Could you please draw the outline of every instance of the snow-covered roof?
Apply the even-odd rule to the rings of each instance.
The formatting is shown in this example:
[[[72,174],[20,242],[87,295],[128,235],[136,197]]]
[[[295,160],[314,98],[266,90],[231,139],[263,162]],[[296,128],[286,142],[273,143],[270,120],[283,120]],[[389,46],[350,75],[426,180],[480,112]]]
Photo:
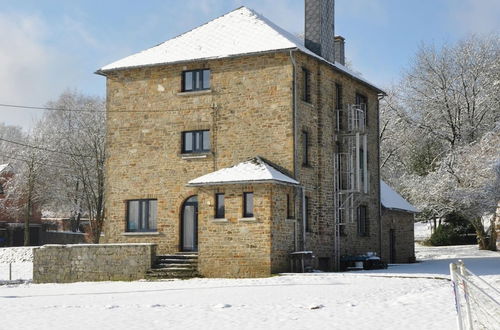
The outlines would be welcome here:
[[[7,163],[8,164],[0,164],[0,173],[1,173],[9,167],[11,166]]]
[[[388,185],[384,181],[380,181],[381,196],[381,200],[382,206],[388,209],[392,209],[405,211],[415,213],[419,212],[415,207],[408,202],[400,195]]]
[[[221,169],[194,179],[188,182],[188,186],[196,186],[215,185],[226,184],[249,183],[274,183],[299,185],[299,182],[280,171],[259,157],[256,157],[231,167]]]
[[[102,67],[96,72],[102,74],[112,70],[174,63],[198,60],[216,59],[234,56],[286,50],[298,50],[320,59],[341,71],[371,86],[381,92],[382,90],[359,75],[351,71],[341,64],[328,62],[305,47],[303,40],[279,27],[265,17],[246,7],[241,7],[183,34],[148,49],[124,58]]]

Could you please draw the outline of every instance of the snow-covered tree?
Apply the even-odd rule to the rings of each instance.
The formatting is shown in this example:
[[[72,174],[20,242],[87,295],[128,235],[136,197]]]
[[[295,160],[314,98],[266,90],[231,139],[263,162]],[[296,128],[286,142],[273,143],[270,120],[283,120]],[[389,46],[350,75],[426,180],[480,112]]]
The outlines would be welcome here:
[[[78,223],[83,212],[89,216],[91,230],[90,234],[93,242],[98,242],[102,228],[104,217],[104,172],[105,150],[105,108],[104,101],[100,98],[86,96],[75,92],[68,91],[62,94],[58,100],[49,103],[48,107],[59,110],[48,111],[42,120],[45,128],[44,134],[47,138],[51,147],[60,151],[55,157],[58,161],[59,166],[51,168],[55,179],[51,184],[53,205],[61,206],[71,213],[75,231],[78,227]]]

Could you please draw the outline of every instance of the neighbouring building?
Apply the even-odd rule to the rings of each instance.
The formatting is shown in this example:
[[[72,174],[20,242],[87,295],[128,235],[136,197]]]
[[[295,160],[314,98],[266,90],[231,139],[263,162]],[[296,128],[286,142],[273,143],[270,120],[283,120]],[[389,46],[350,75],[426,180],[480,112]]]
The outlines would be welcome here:
[[[206,277],[257,277],[290,270],[289,253],[296,251],[314,251],[314,267],[325,270],[338,269],[340,256],[376,252],[388,260],[389,254],[385,241],[387,229],[381,227],[379,172],[378,116],[379,98],[385,94],[382,90],[344,66],[344,38],[334,35],[334,0],[305,0],[306,20],[305,41],[285,31],[253,10],[242,7],[157,46],[102,67],[97,73],[107,77],[106,218],[102,243],[156,243],[159,254],[189,251],[198,252],[198,271]]]
[[[382,255],[386,257],[387,262],[392,263],[402,263],[415,262],[414,227],[415,219],[415,215],[418,211],[414,206],[409,203],[399,194],[383,181],[380,182],[381,188],[382,222]]]
[[[7,188],[9,181],[15,176],[15,172],[13,166],[9,164],[0,164],[0,247],[5,246],[20,246],[24,245],[24,231],[25,209],[23,208],[25,203],[22,198],[11,199],[7,199]],[[33,205],[31,210],[32,216],[30,220],[29,230],[30,232],[30,245],[39,245],[42,226],[41,225],[41,213],[37,205]]]

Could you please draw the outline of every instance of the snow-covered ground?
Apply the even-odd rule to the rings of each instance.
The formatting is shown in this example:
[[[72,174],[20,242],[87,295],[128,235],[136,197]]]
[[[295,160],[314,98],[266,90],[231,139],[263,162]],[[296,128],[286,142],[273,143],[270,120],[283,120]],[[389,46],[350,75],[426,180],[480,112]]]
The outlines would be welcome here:
[[[429,222],[415,222],[414,227],[414,236],[416,241],[422,241],[427,239],[430,238],[431,234],[432,234],[431,229],[431,223]]]
[[[455,329],[455,314],[453,296],[447,273],[448,262],[461,258],[472,271],[482,275],[495,286],[500,287],[500,253],[479,250],[474,246],[436,247],[418,247],[417,257],[423,262],[409,265],[395,265],[386,270],[365,271],[342,273],[291,274],[262,279],[199,279],[158,282],[115,282],[56,284],[21,284],[0,286],[1,329],[82,329],[95,328],[120,329],[335,329]]]

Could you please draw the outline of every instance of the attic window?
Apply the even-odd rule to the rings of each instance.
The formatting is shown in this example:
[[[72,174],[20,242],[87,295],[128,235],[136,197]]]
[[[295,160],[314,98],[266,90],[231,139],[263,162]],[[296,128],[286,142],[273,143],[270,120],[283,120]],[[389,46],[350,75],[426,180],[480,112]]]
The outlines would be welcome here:
[[[182,76],[182,91],[185,92],[195,91],[206,90],[210,89],[210,85],[211,73],[209,69],[203,69],[200,70],[183,71]]]

